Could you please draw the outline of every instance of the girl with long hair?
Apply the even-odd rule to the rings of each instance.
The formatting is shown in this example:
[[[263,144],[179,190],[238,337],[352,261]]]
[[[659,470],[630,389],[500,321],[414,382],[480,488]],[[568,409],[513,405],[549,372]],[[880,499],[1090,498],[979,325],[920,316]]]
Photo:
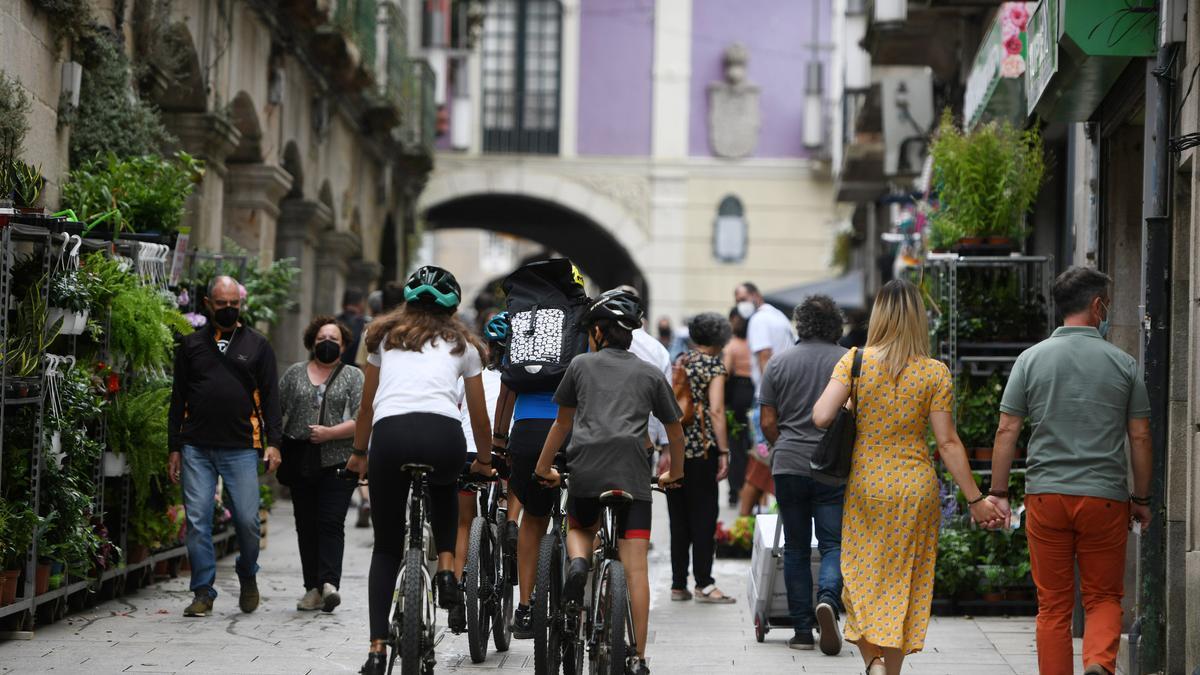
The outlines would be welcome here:
[[[457,483],[467,457],[466,442],[460,418],[459,383],[462,379],[477,453],[471,472],[491,474],[490,426],[481,376],[484,350],[480,340],[456,315],[462,292],[452,273],[429,265],[414,272],[405,286],[405,306],[372,322],[367,333],[368,361],[353,449],[347,468],[364,476],[369,468],[372,490],[372,521],[375,537],[369,579],[370,652],[361,672],[370,675],[382,674],[385,670],[390,605],[405,547],[406,509],[411,478],[401,467],[412,462],[434,467],[427,476],[431,506],[430,517],[438,558],[434,585],[440,607],[450,610],[449,626],[458,633],[465,629],[462,594],[454,569],[458,512]]]
[[[851,402],[852,366],[857,350],[850,351],[837,363],[831,380],[812,412],[816,426],[827,428],[845,404],[855,409],[857,432],[843,512],[841,562],[846,639],[859,645],[869,675],[898,675],[906,655],[922,650],[930,616],[940,516],[938,475],[926,444],[926,430],[932,426],[941,460],[965,496],[975,522],[996,528],[1005,520],[1000,510],[976,485],[953,421],[953,383],[947,365],[929,357],[928,317],[918,288],[905,280],[893,280],[879,290],[869,324],[867,344],[862,351],[861,369]]]

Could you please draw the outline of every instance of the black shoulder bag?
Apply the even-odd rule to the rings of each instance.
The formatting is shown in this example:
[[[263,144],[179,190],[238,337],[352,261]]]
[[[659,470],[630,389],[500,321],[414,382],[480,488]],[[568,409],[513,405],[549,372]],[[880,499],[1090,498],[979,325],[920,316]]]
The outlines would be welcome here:
[[[297,482],[305,482],[315,479],[322,469],[320,445],[311,442],[308,438],[300,439],[287,438],[285,434],[280,450],[281,454],[281,463],[277,472],[277,478],[281,484],[290,487]],[[325,388],[315,423],[323,426],[325,408],[332,385],[345,365],[339,363],[326,381],[320,386]]]
[[[849,476],[856,436],[857,390],[857,381],[861,372],[862,350],[856,348],[852,366],[850,399],[853,403],[853,411],[844,405],[839,410],[835,419],[822,437],[810,461],[810,466],[813,479],[826,484],[839,485],[844,484]]]

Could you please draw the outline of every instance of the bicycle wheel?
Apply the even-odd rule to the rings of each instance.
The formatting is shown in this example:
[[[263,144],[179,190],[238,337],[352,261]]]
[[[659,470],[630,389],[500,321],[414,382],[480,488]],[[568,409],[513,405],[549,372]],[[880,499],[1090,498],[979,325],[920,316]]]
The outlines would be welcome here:
[[[622,564],[614,559],[603,570],[600,581],[600,589],[596,596],[598,600],[598,606],[595,611],[596,623],[600,630],[599,640],[591,662],[591,675],[624,675],[626,664],[626,647],[625,636],[628,611],[628,598],[626,580]]]
[[[491,567],[491,555],[486,529],[488,525],[484,517],[475,517],[472,522],[469,535],[467,556],[463,574],[465,597],[468,642],[471,661],[478,664],[487,657],[490,616],[486,606],[489,593],[488,588],[487,570]]]
[[[403,610],[400,649],[401,675],[422,675],[424,654],[428,646],[425,621],[426,607],[428,595],[422,570],[425,561],[423,552],[418,549],[410,549],[406,552],[402,580]]]
[[[560,667],[562,629],[560,601],[562,577],[560,545],[555,532],[551,531],[543,536],[539,549],[536,583],[531,600],[534,635],[534,664],[536,675],[557,675]]]
[[[501,530],[494,525],[490,529],[493,535],[492,556],[494,563],[493,567],[492,602],[494,612],[492,630],[495,648],[499,652],[506,652],[511,645],[513,612],[514,608],[513,599],[514,589],[508,578],[510,564],[501,539]]]

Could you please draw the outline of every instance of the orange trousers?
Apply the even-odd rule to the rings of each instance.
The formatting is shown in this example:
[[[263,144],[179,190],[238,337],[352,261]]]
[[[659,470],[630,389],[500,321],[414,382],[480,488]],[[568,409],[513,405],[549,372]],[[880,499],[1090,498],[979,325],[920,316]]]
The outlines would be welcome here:
[[[1076,562],[1079,569],[1082,600],[1085,612],[1085,628],[1083,642],[1083,666],[1101,665],[1114,674],[1121,631],[1126,546],[1130,516],[1129,503],[1100,498],[1054,494],[1035,494],[1026,497],[1028,540],[1033,578],[1037,587],[1039,608],[1036,623],[1036,639],[1040,675],[1073,675],[1071,626],[1075,595],[1074,586]]]

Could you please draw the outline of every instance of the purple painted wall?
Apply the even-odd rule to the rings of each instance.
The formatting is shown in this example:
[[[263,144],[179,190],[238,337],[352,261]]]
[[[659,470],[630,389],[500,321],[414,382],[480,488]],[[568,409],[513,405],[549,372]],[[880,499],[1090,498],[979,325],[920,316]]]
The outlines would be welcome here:
[[[652,78],[654,30],[654,0],[586,0],[581,3],[577,151],[581,155],[620,155],[645,156],[651,153]]]
[[[749,51],[748,80],[760,88],[760,137],[754,157],[807,157],[802,138],[806,63],[811,60],[813,36],[813,1],[821,4],[816,35],[822,45],[832,44],[829,0],[693,0],[691,108],[689,131],[689,148],[692,156],[712,156],[708,135],[708,85],[723,79],[722,54],[732,42],[741,42]],[[825,64],[823,75],[824,92],[829,92],[830,52],[823,50],[819,56]]]

